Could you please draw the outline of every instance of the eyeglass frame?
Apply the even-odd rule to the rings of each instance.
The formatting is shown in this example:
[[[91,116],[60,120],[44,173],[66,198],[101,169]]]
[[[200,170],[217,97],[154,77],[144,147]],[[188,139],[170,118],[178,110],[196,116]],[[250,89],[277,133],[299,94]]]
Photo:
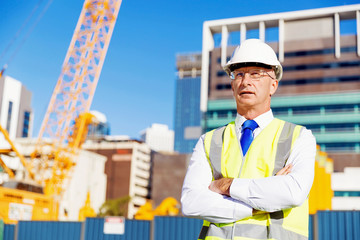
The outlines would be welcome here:
[[[230,75],[230,79],[235,80],[243,80],[245,77],[246,73],[248,73],[251,79],[254,80],[258,81],[259,80],[264,76],[268,75],[270,78],[274,80],[276,78],[274,78],[266,71],[262,69],[251,69],[247,71],[237,71],[239,72],[243,72],[243,77],[242,75],[241,79],[236,79],[236,77],[232,75],[235,75],[233,74],[236,70],[231,72]],[[264,75],[261,75],[261,76],[257,78],[253,78],[251,74],[249,73],[253,71],[259,71]],[[264,74],[262,73],[266,73],[266,75]],[[271,70],[273,70],[272,68]]]

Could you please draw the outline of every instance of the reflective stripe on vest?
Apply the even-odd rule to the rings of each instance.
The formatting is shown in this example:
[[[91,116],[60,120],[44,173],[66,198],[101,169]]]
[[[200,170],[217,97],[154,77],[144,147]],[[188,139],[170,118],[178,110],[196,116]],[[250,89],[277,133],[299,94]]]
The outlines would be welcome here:
[[[262,240],[271,239],[294,240],[307,240],[307,237],[288,230],[284,230],[281,225],[273,225],[267,226],[251,224],[237,224],[230,226],[219,227],[212,223],[208,226],[203,226],[199,235],[199,239],[212,239],[206,236],[213,236],[217,239],[232,239],[232,233],[236,238],[257,239]],[[235,226],[235,229],[232,227]]]
[[[223,141],[223,134],[226,126],[223,126],[223,127],[216,129],[213,134],[210,147],[210,152],[209,156],[213,156],[214,157],[210,157],[210,159],[213,172],[213,177],[214,179],[218,179],[223,177],[221,173],[221,160],[220,162],[222,149]]]
[[[199,239],[211,240],[230,239],[233,237],[240,239],[244,238],[249,239],[297,239],[301,240],[308,239],[305,232],[307,227],[306,223],[298,229],[290,220],[290,226],[286,221],[284,225],[284,211],[279,211],[268,214],[270,220],[251,220],[252,216],[247,220],[241,220],[234,225],[230,224],[223,225],[210,223],[205,220]],[[265,139],[269,140],[269,136],[276,135],[272,137],[276,147],[273,152],[272,156],[273,166],[267,174],[267,176],[273,176],[286,165],[287,159],[289,158],[293,144],[301,132],[302,127],[294,124],[283,121],[275,118],[267,130],[264,129]],[[228,169],[221,165],[223,163],[222,154],[228,154],[226,159],[234,155],[227,152],[231,146],[234,148],[235,144],[230,145],[229,139],[224,140],[224,136],[232,138],[235,142],[234,135],[234,122],[228,125],[217,129],[208,133],[205,139],[205,149],[207,157],[213,173],[213,179],[218,179],[223,177],[222,170],[227,174]],[[293,219],[300,210],[302,214],[308,205],[304,203],[301,207],[297,207],[295,211],[289,210],[284,210],[286,218],[290,217],[289,214],[291,212],[292,217],[288,219]],[[258,142],[254,147],[274,148],[270,145],[262,146],[258,144],[264,136],[260,134]],[[239,150],[230,152],[242,157],[239,145]],[[226,177],[237,177],[234,170],[231,175]],[[246,156],[241,159],[244,162]],[[241,170],[244,164],[242,163],[240,168]],[[262,157],[268,158],[266,154]],[[251,153],[251,145],[249,150]],[[254,170],[248,169],[250,172]],[[223,146],[226,146],[224,151]],[[239,177],[241,173],[240,169]]]

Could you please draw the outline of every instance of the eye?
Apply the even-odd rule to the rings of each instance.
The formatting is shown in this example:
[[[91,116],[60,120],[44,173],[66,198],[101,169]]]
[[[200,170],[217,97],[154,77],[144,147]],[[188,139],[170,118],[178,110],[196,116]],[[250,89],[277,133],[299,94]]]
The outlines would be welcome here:
[[[253,70],[249,72],[251,78],[259,78],[261,75],[261,71],[259,70]]]
[[[241,80],[244,76],[244,72],[237,72],[236,71],[235,76],[236,79],[241,78]]]

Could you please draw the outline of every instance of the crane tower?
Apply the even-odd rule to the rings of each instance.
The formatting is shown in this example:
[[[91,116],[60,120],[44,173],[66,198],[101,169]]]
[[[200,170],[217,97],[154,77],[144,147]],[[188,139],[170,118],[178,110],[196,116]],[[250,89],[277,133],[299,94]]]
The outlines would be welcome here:
[[[31,160],[30,164],[36,180],[42,184],[48,183],[50,181],[57,186],[52,194],[59,194],[62,190],[61,186],[67,177],[69,170],[74,164],[71,154],[75,151],[72,137],[75,132],[75,121],[82,114],[88,112],[90,107],[97,84],[107,51],[122,0],[85,0],[80,16],[63,64],[61,72],[49,103],[48,108],[42,123],[38,138],[38,142]]]

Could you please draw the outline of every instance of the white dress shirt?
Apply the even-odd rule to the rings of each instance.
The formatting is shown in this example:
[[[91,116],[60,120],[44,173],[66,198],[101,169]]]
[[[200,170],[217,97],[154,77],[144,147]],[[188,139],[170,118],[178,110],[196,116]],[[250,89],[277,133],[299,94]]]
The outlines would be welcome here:
[[[287,163],[293,165],[291,172],[287,175],[278,176],[274,176],[258,179],[253,179],[235,178],[232,183],[230,189],[230,197],[219,194],[209,190],[209,186],[212,180],[212,172],[205,153],[204,144],[204,140],[205,134],[201,136],[194,149],[183,184],[181,200],[183,214],[186,216],[201,218],[216,223],[230,223],[248,217],[252,215],[252,209],[263,210],[261,211],[272,212],[301,205],[306,199],[310,191],[313,182],[314,174],[314,165],[316,150],[316,141],[310,130],[304,129],[300,134],[293,147]],[[260,126],[254,130],[254,139],[274,118],[271,110],[254,119],[257,123]],[[238,114],[235,120],[235,125],[239,142],[241,137],[241,126],[246,119]]]

